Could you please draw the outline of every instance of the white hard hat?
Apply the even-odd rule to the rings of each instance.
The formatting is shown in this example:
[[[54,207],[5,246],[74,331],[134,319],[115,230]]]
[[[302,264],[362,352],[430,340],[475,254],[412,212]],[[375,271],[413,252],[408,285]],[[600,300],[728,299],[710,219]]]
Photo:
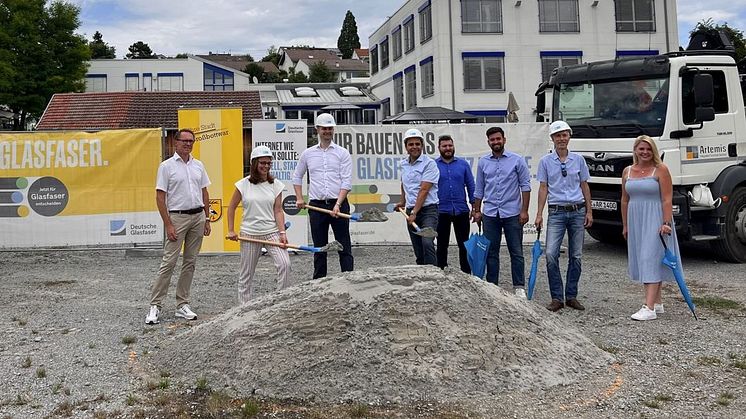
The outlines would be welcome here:
[[[317,116],[315,123],[316,127],[332,127],[336,126],[335,120],[333,116],[331,114],[327,113],[322,113]]]
[[[560,120],[559,120],[552,122],[550,125],[550,136],[562,131],[569,131],[570,134],[572,134],[572,130],[570,126],[564,121]]]
[[[410,138],[417,138],[424,139],[424,137],[422,133],[419,129],[413,128],[411,128],[406,131],[404,135],[404,139],[405,141]]]
[[[250,160],[252,161],[256,158],[265,157],[272,157],[272,153],[270,149],[266,146],[258,146],[254,148],[253,149],[250,156]]]

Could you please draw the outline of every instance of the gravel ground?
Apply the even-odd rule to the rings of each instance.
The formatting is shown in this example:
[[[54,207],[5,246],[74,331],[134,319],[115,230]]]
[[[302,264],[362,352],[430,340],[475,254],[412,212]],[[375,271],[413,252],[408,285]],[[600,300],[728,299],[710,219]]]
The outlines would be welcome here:
[[[605,374],[567,386],[502,393],[488,399],[473,398],[443,409],[436,404],[361,408],[346,416],[365,417],[610,417],[746,417],[746,276],[742,265],[718,263],[705,247],[683,248],[684,269],[691,292],[699,301],[699,321],[693,320],[674,285],[665,286],[663,299],[667,311],[657,321],[638,323],[628,319],[642,302],[642,288],[626,279],[626,256],[622,248],[601,244],[587,237],[579,297],[588,310],[581,312],[565,309],[556,314],[543,312],[576,329],[617,360]],[[169,390],[191,401],[191,408],[205,399],[196,397],[194,378],[174,377],[151,366],[152,357],[179,340],[194,325],[174,319],[173,285],[166,301],[161,325],[144,326],[149,289],[160,259],[151,252],[133,258],[121,250],[87,251],[48,251],[0,252],[0,334],[0,378],[4,384],[0,397],[0,416],[17,418],[71,415],[78,417],[167,417],[157,396]],[[237,305],[236,284],[238,257],[233,255],[201,255],[192,290],[192,307],[201,317],[193,324],[205,323]],[[366,247],[354,248],[357,268],[408,265],[414,260],[410,247]],[[294,283],[310,280],[311,255],[292,256]],[[261,410],[262,417],[327,417],[296,407],[284,410],[275,404],[272,413]],[[274,289],[272,259],[263,257],[258,270],[264,273],[259,293]],[[536,290],[536,304],[548,303],[546,276],[542,267]],[[502,260],[502,285],[508,288],[509,265]],[[336,273],[336,257],[330,257],[330,275]],[[210,388],[221,388],[221,383],[210,382]]]

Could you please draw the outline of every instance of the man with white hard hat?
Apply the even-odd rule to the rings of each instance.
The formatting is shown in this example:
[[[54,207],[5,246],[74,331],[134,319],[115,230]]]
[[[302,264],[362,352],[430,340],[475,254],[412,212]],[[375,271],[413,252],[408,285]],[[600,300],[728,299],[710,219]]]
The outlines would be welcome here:
[[[296,197],[297,206],[300,210],[306,206],[302,193],[303,176],[308,172],[309,185],[308,196],[310,205],[331,210],[331,215],[317,211],[308,211],[312,238],[314,246],[320,247],[328,244],[328,231],[331,226],[335,238],[344,248],[338,253],[341,272],[352,271],[354,262],[352,253],[348,219],[336,216],[339,212],[350,213],[350,207],[347,196],[352,187],[352,160],[349,152],[332,141],[336,124],[333,116],[326,112],[317,116],[315,125],[318,133],[318,144],[307,149],[302,153],[292,179]],[[327,253],[318,251],[314,256],[314,264],[313,279],[327,276]]]
[[[437,256],[433,237],[422,237],[416,234],[411,224],[415,223],[422,229],[429,227],[437,231],[438,217],[438,187],[440,172],[435,161],[423,153],[425,139],[421,131],[413,128],[406,131],[404,135],[404,144],[408,157],[401,160],[402,173],[400,202],[395,205],[396,212],[401,208],[405,208],[408,215],[408,230],[418,266],[428,264],[437,266]]]
[[[538,168],[537,179],[540,183],[537,212],[535,223],[537,230],[542,228],[544,207],[548,202],[548,215],[546,235],[546,255],[548,278],[552,302],[546,307],[551,311],[557,311],[566,305],[577,310],[584,310],[584,306],[577,300],[578,284],[581,273],[581,258],[585,229],[593,224],[590,191],[588,184],[589,171],[583,156],[569,151],[568,146],[572,132],[570,126],[564,121],[558,120],[550,124],[550,136],[554,145],[554,151],[540,159]],[[568,267],[564,287],[559,266],[560,247],[566,230],[568,235]]]

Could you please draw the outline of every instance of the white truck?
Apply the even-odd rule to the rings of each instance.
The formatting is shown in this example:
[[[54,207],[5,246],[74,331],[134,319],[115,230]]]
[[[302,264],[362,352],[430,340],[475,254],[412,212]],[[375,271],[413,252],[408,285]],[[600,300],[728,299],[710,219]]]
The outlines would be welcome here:
[[[542,84],[537,92],[537,121],[543,121],[547,111],[547,93],[551,94],[550,120],[564,119],[571,127],[573,132],[570,149],[585,156],[591,175],[590,184],[594,222],[589,235],[601,241],[621,241],[621,175],[624,168],[632,164],[632,146],[636,137],[645,134],[654,139],[673,178],[673,211],[679,240],[709,241],[718,256],[727,261],[746,263],[746,119],[744,99],[746,88],[744,63],[736,64],[731,43],[724,35],[711,31],[693,34],[688,50],[659,55],[587,63],[555,69],[549,81]]]

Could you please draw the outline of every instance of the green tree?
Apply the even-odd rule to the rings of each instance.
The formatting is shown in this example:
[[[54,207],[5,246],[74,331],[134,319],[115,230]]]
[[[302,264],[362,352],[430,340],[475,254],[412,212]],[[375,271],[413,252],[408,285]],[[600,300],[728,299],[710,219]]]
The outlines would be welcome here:
[[[309,66],[309,75],[308,80],[313,83],[322,82],[332,82],[336,80],[336,77],[325,63],[324,61],[318,61]]]
[[[131,45],[128,49],[129,53],[126,54],[126,58],[131,59],[137,59],[156,58],[156,56],[148,45],[142,41],[137,41]]]
[[[277,48],[273,45],[272,45],[267,49],[267,53],[261,60],[261,61],[266,62],[271,62],[275,64],[275,65],[279,67],[279,61],[281,57],[281,56]]]
[[[290,67],[289,69],[287,78],[289,83],[306,83],[308,82],[308,78],[302,71],[296,72],[295,67]]]
[[[115,47],[109,46],[105,41],[104,43],[102,34],[98,31],[96,31],[93,36],[93,40],[89,44],[92,59],[111,59],[116,58]]]
[[[358,34],[358,30],[355,18],[351,11],[347,10],[341,29],[340,35],[337,42],[337,46],[342,54],[342,58],[348,59],[352,57],[354,49],[360,48],[360,42]]]
[[[179,53],[173,58],[179,59],[188,58],[188,53]]]
[[[37,118],[41,115],[52,95],[56,93],[85,91],[84,79],[91,54],[86,38],[75,33],[80,25],[79,16],[80,11],[77,6],[59,1],[54,1],[47,5],[45,0],[0,0],[0,103],[5,104],[16,116],[13,122],[13,130],[25,129],[27,118]]]
[[[722,24],[715,24],[711,18],[698,22],[694,29],[690,31],[690,35],[699,30],[723,30],[730,39],[735,49],[736,57],[736,63],[746,58],[746,40],[743,31],[729,26],[726,22]]]
[[[250,75],[250,78],[255,77],[259,80],[263,80],[265,72],[262,66],[254,62],[251,62],[245,67],[244,72]]]

